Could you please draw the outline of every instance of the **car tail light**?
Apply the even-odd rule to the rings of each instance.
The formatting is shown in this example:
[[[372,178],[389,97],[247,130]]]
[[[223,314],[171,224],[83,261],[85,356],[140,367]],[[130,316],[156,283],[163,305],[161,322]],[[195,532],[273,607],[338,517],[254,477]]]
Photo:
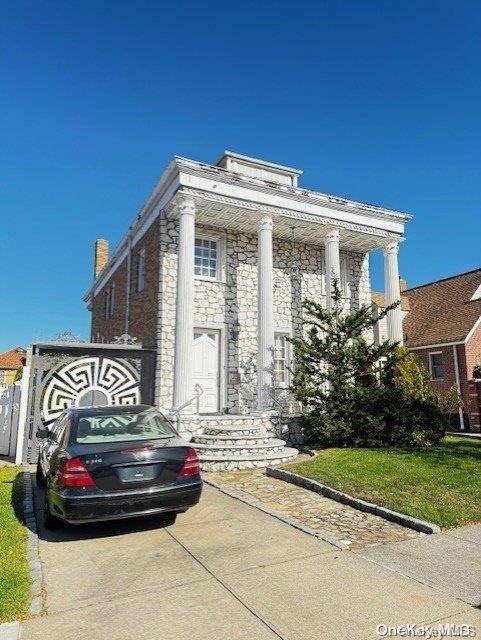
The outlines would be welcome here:
[[[60,473],[59,481],[62,486],[70,488],[90,487],[95,486],[95,482],[84,465],[80,458],[71,458],[65,464]]]
[[[200,474],[200,466],[198,457],[197,452],[192,448],[188,448],[187,456],[180,471],[179,476],[194,476]]]

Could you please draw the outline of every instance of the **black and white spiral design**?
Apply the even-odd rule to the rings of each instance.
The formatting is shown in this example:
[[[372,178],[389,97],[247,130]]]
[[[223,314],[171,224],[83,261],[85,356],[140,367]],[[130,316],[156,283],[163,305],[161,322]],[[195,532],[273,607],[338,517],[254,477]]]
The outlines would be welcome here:
[[[48,424],[55,420],[66,407],[95,404],[108,405],[131,405],[140,403],[139,375],[135,368],[126,362],[103,357],[83,357],[67,364],[63,364],[51,371],[45,384],[41,399],[41,411],[44,424]]]

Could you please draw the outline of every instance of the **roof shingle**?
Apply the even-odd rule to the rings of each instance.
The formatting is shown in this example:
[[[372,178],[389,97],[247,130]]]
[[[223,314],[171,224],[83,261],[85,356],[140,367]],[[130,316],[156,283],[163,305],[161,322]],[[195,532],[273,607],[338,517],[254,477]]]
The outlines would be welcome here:
[[[416,347],[446,343],[464,341],[470,331],[481,316],[481,299],[470,300],[481,283],[481,268],[470,272],[461,274],[404,291],[402,295],[408,297],[410,305],[410,311],[404,319],[403,328],[407,347]]]

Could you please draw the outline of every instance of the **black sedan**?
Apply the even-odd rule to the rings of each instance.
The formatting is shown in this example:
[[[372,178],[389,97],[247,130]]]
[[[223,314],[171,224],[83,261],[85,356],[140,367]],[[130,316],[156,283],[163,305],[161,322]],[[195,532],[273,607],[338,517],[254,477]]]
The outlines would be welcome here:
[[[53,528],[63,521],[71,523],[83,523],[165,513],[164,524],[173,524],[177,514],[198,503],[202,488],[199,463],[196,451],[178,435],[170,422],[154,408],[146,405],[66,409],[50,428],[39,429],[36,436],[41,439],[37,469],[37,484],[45,487],[45,509],[44,523],[47,528]]]

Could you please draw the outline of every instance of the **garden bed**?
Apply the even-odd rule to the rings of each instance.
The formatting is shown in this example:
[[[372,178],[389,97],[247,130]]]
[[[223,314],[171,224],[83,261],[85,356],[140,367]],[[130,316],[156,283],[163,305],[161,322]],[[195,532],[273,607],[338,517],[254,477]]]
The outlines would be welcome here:
[[[443,529],[481,521],[481,440],[449,436],[440,445],[422,448],[403,449],[331,448],[318,451],[315,457],[305,461],[283,465],[286,470],[317,481],[356,497],[417,518],[438,524]]]
[[[28,613],[30,601],[30,577],[27,556],[27,544],[28,532],[27,528],[22,522],[23,489],[20,468],[7,466],[0,468],[0,606],[0,622],[21,618]]]

